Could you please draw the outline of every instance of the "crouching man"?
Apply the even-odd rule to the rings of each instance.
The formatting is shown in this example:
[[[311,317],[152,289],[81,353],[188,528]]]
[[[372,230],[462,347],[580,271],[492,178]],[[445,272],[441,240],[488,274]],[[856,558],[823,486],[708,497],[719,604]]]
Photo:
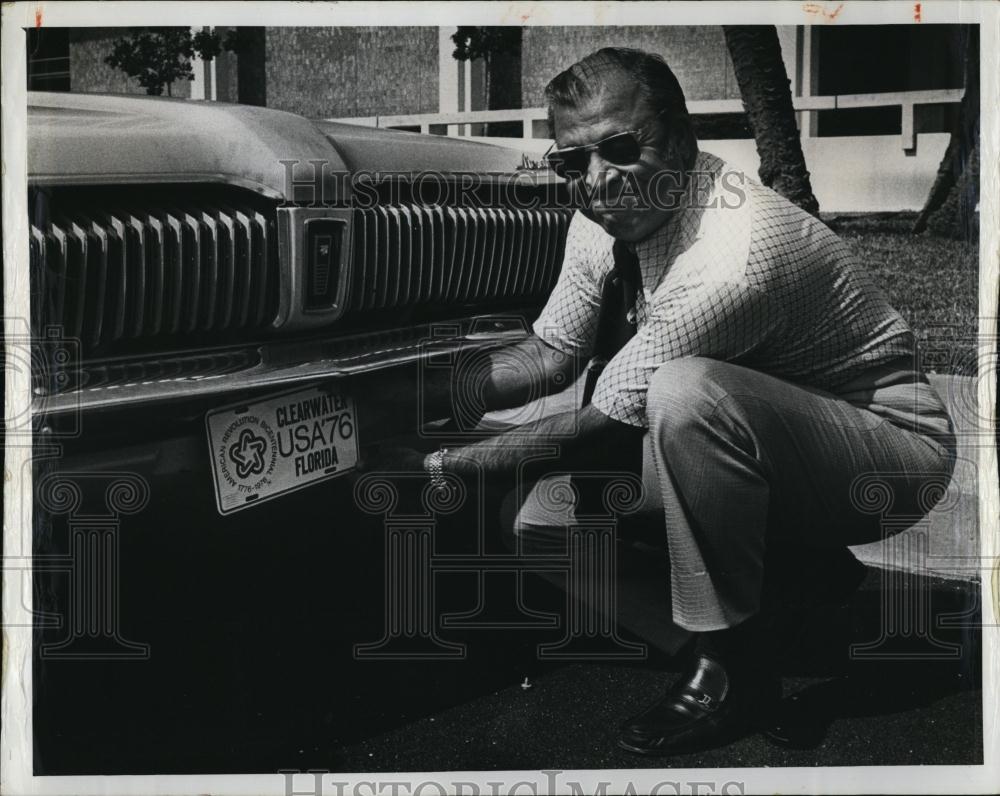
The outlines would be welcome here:
[[[668,562],[672,614],[659,619],[695,634],[691,667],[650,709],[622,724],[619,744],[635,753],[658,754],[716,743],[753,723],[774,680],[762,664],[759,638],[766,547],[789,543],[821,553],[883,538],[879,518],[860,507],[852,489],[862,477],[884,473],[891,479],[895,511],[922,514],[922,487],[951,473],[955,446],[947,413],[916,365],[914,335],[837,236],[816,219],[708,153],[699,152],[678,82],[661,57],[634,50],[603,48],[552,79],[546,91],[555,146],[547,162],[589,200],[571,221],[560,277],[528,340],[492,355],[492,369],[479,393],[485,410],[518,406],[533,394],[555,392],[570,381],[594,352],[610,279],[624,290],[626,329],[582,409],[549,417],[463,447],[420,454],[398,450],[378,466],[420,468],[438,482],[444,474],[509,480],[521,463],[525,436],[559,446],[559,469],[610,468],[643,458]],[[514,525],[525,541],[543,543],[562,530],[545,526],[528,499]],[[529,356],[539,368],[518,367]]]

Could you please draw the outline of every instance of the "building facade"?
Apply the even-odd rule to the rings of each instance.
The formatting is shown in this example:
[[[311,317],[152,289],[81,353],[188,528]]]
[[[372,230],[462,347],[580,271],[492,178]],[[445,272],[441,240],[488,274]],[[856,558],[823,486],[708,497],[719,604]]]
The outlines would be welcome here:
[[[756,169],[755,153],[721,26],[544,26],[520,28],[518,49],[496,70],[482,59],[460,62],[453,57],[455,28],[423,27],[283,27],[235,29],[247,46],[235,53],[226,51],[210,61],[193,60],[194,79],[178,81],[169,90],[176,97],[258,104],[307,116],[436,133],[517,137],[499,141],[537,155],[548,146],[542,92],[553,75],[601,46],[629,46],[661,54],[672,67],[688,99],[700,140],[748,169]],[[961,25],[839,26],[778,26],[778,34],[816,194],[826,209],[912,209],[921,205],[955,119],[964,79]],[[29,89],[142,93],[140,85],[104,62],[116,39],[135,31],[124,27],[29,31]],[[507,108],[490,108],[489,80],[517,80],[520,89],[503,91]],[[872,175],[847,193],[836,185],[847,168]],[[510,122],[475,119],[474,112],[511,110]],[[474,115],[456,124],[456,114]]]

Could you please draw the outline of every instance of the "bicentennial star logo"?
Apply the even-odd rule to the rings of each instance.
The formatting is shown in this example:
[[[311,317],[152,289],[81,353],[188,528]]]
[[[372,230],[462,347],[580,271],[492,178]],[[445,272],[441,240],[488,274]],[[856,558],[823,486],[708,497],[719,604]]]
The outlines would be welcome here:
[[[238,476],[242,478],[263,473],[266,465],[264,455],[267,448],[267,442],[265,438],[254,434],[251,429],[243,429],[236,442],[231,445],[228,453],[229,457],[236,466]]]

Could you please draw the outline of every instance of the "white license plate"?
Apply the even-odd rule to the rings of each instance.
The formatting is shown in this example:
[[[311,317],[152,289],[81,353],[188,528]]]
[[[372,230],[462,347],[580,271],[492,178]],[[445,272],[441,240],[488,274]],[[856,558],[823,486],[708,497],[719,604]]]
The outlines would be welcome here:
[[[220,514],[228,514],[346,473],[355,468],[358,460],[357,423],[353,402],[348,396],[328,389],[312,388],[268,397],[251,404],[237,404],[209,412],[205,418],[211,454],[217,504]]]

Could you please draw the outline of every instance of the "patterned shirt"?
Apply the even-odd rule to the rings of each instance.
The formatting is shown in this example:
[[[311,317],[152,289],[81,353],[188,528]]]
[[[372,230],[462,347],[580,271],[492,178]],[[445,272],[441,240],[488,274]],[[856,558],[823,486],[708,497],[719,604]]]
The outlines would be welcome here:
[[[696,201],[689,198],[656,233],[635,245],[643,284],[636,297],[637,334],[608,363],[597,383],[592,402],[605,415],[632,426],[646,427],[645,402],[649,378],[665,361],[697,355],[739,364],[794,382],[832,391],[868,370],[916,353],[913,334],[851,253],[846,244],[818,220],[709,153],[700,153],[695,167],[699,188]],[[600,225],[577,212],[570,225],[560,278],[533,329],[535,334],[557,350],[587,358],[593,350],[604,280],[613,267],[612,238]]]

